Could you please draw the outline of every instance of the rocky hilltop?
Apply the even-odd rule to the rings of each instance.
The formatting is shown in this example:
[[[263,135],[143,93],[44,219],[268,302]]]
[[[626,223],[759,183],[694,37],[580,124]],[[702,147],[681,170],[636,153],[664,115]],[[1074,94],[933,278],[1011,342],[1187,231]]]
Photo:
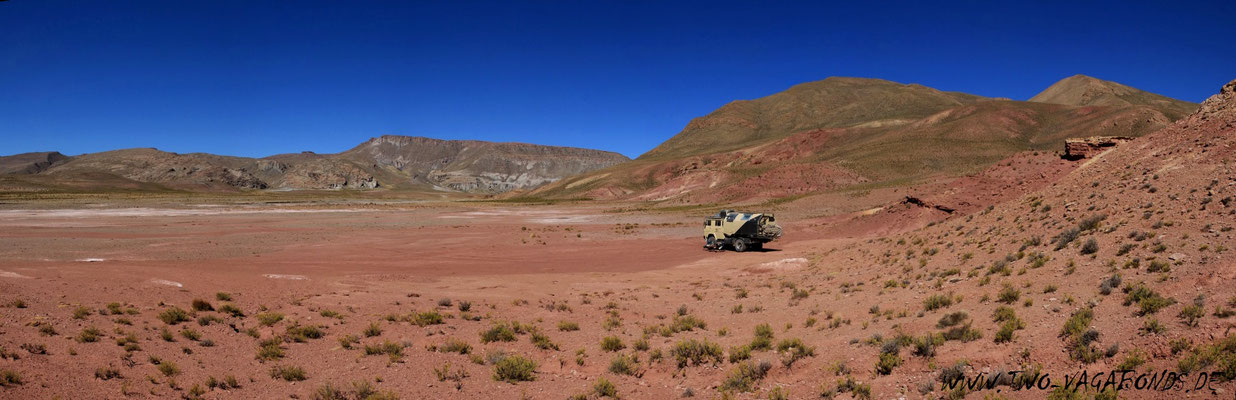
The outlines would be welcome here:
[[[401,136],[382,136],[368,141],[350,150],[336,154],[297,153],[258,158],[234,157],[201,153],[179,154],[150,148],[118,150],[67,157],[57,153],[33,153],[0,157],[0,174],[6,190],[69,190],[80,189],[101,190],[110,188],[226,191],[231,190],[371,189],[378,188],[494,193],[531,188],[572,175],[610,166],[629,160],[620,154],[595,150],[516,143],[497,143],[478,141],[457,141]]]
[[[1071,105],[1076,106],[1147,106],[1160,110],[1170,118],[1174,120],[1190,114],[1197,109],[1197,105],[1141,90],[1124,85],[1079,74],[1063,79],[1052,85],[1029,100],[1036,102]]]

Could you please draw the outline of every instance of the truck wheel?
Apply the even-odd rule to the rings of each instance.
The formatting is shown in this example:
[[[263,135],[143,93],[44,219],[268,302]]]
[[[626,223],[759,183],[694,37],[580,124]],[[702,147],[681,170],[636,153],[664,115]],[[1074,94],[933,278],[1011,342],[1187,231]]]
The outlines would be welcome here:
[[[738,252],[743,252],[747,250],[747,244],[746,240],[740,239],[734,241],[733,246],[735,251]]]
[[[710,249],[714,249],[718,247],[716,241],[716,239],[714,235],[708,235],[706,239],[706,247]]]

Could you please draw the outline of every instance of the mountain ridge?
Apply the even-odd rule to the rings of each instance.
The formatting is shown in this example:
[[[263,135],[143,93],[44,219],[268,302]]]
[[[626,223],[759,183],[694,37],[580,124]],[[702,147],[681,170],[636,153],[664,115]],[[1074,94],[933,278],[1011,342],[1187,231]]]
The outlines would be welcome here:
[[[341,153],[323,154],[308,152],[279,154],[258,158],[219,155],[204,153],[174,153],[151,148],[120,149],[63,158],[25,175],[21,180],[32,180],[40,186],[63,186],[68,182],[97,181],[124,187],[147,187],[134,183],[149,183],[177,190],[197,191],[278,189],[283,190],[316,189],[373,189],[378,187],[480,193],[499,193],[516,189],[526,189],[571,175],[630,160],[620,154],[598,150],[508,142],[498,143],[473,140],[448,140],[392,135],[373,138]],[[35,168],[30,155],[0,156],[0,164],[14,176],[18,170]],[[419,147],[394,156],[383,152],[388,149],[363,152],[376,144],[389,142],[418,143]],[[427,162],[411,163],[418,159]]]

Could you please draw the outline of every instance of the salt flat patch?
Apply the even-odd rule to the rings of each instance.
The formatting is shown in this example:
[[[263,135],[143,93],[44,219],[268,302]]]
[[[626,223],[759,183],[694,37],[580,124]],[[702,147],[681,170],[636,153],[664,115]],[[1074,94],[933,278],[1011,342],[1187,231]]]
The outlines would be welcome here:
[[[762,263],[756,266],[744,269],[744,271],[751,273],[761,273],[780,272],[791,271],[801,269],[808,264],[808,260],[800,257],[801,258],[789,258],[768,262]]]
[[[28,210],[0,210],[0,219],[29,218],[81,218],[104,217],[146,217],[175,216],[196,216],[234,214],[272,213],[331,213],[376,211],[369,209],[348,208],[332,209],[307,209],[264,207],[247,207],[223,209],[217,208],[181,209],[166,208],[140,208],[82,209]]]
[[[14,272],[4,271],[0,271],[0,278],[6,278],[27,279],[31,279],[32,277],[19,274]]]
[[[497,210],[475,211],[464,212],[456,215],[446,215],[438,217],[440,218],[462,218],[485,217],[522,217],[526,222],[544,224],[556,224],[585,223],[593,220],[598,217],[597,215],[575,214],[552,210],[523,210],[499,209]]]
[[[303,275],[297,275],[275,274],[263,274],[263,277],[270,279],[296,280],[308,280],[309,278]]]
[[[168,280],[151,278],[150,282],[154,284],[161,285],[170,286],[179,288],[183,287],[183,284],[178,282]]]
[[[83,258],[81,259],[77,259],[74,261],[79,262],[94,263],[106,261],[102,258]]]

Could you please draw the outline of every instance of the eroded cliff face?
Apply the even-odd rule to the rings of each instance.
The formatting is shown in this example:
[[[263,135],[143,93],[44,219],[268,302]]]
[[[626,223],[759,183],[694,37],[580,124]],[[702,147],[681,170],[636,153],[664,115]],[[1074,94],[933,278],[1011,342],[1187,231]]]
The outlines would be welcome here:
[[[401,136],[382,136],[371,140],[349,151],[341,153],[340,157],[358,162],[368,162],[377,167],[395,171],[413,182],[421,182],[445,189],[469,192],[497,193],[518,189],[526,189],[557,181],[564,177],[591,171],[628,161],[626,157],[616,153],[586,149],[513,143],[499,143],[476,141],[453,141]]]

